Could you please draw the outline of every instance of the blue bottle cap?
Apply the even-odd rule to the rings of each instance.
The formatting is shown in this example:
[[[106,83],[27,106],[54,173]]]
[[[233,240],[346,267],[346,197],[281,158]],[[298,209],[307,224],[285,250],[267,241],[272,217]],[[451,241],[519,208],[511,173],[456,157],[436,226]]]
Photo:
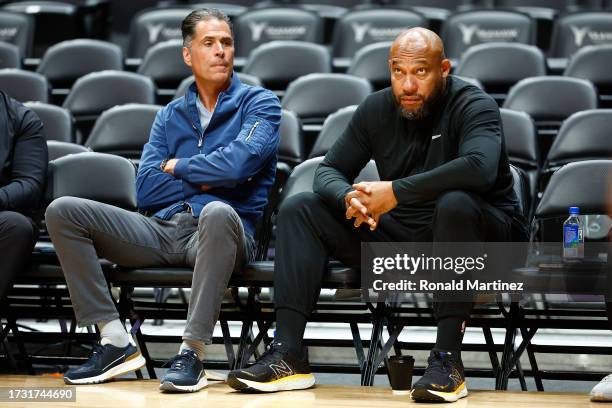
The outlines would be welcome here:
[[[580,213],[580,208],[574,206],[569,208],[569,214],[572,215],[579,215]]]

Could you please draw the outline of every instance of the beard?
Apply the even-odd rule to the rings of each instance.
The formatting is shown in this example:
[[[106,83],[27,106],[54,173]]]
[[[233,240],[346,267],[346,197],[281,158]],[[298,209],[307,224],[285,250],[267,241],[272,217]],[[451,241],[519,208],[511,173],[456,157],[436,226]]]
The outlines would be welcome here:
[[[421,94],[415,94],[423,100],[422,106],[414,110],[409,110],[402,106],[401,101],[401,96],[395,96],[396,103],[398,107],[399,112],[402,117],[408,120],[421,120],[429,116],[435,104],[439,100],[445,89],[445,78],[441,77],[436,81],[435,87],[432,93],[428,98],[424,98]]]

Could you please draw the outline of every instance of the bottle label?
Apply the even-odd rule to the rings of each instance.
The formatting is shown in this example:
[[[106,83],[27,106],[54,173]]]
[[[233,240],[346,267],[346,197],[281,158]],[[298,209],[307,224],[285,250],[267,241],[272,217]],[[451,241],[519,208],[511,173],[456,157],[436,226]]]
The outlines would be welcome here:
[[[576,224],[567,224],[563,226],[564,238],[564,248],[577,248],[579,243],[580,238],[579,233],[579,226]]]

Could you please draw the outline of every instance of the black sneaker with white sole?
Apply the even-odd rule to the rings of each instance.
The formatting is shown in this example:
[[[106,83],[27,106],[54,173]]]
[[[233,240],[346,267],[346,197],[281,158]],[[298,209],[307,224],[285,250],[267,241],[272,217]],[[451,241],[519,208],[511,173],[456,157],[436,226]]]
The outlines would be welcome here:
[[[114,377],[128,373],[142,368],[146,363],[145,359],[138,350],[135,345],[130,342],[126,347],[117,347],[110,344],[103,345],[99,344],[95,344],[91,355],[85,363],[78,367],[71,369],[64,374],[64,383],[73,385],[102,383]]]
[[[175,356],[169,361],[170,367],[160,381],[159,389],[163,391],[176,392],[195,392],[207,386],[208,384],[203,365],[194,351],[190,350],[184,350],[183,352]]]
[[[431,351],[428,361],[428,365],[423,376],[415,383],[411,392],[412,399],[418,402],[453,402],[468,395],[465,380],[463,364],[459,353],[447,352]]]
[[[273,342],[262,356],[251,366],[247,368],[231,371],[228,375],[227,383],[236,390],[245,391],[273,392],[304,389],[312,387],[315,383],[315,378],[310,369],[308,362],[296,356],[290,352],[286,345],[279,342]]]

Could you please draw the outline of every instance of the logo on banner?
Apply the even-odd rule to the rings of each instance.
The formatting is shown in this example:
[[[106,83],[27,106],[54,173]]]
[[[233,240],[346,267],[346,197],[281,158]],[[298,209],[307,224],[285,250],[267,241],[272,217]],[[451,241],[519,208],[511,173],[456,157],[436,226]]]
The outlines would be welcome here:
[[[458,27],[461,32],[463,44],[471,44],[476,37],[480,42],[503,41],[514,41],[518,38],[519,32],[517,29],[481,29],[478,24],[467,25],[465,24],[458,24]]]

